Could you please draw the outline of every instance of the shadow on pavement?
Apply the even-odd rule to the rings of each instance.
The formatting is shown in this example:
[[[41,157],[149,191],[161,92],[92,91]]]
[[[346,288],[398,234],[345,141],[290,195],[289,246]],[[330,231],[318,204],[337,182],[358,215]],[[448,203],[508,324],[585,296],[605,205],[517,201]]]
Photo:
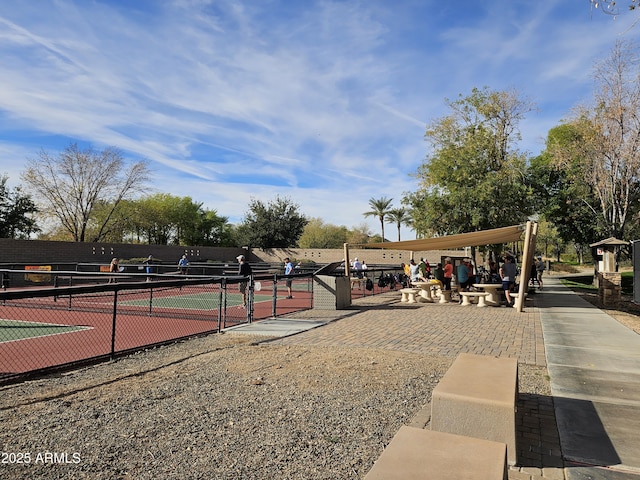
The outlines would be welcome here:
[[[587,464],[593,466],[608,466],[617,465],[623,463],[614,446],[611,442],[593,402],[584,400],[562,397],[554,397],[558,424],[563,437],[562,442],[563,453],[566,461]]]

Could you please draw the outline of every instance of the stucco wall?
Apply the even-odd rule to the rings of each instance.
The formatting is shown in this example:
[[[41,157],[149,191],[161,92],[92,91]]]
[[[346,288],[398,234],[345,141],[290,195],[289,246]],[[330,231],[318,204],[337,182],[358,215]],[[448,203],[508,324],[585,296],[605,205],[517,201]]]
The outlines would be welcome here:
[[[8,264],[17,263],[105,263],[109,263],[114,256],[121,259],[144,258],[151,254],[160,262],[176,263],[183,254],[187,254],[190,261],[204,261],[208,260],[225,262],[232,261],[240,254],[246,254],[245,250],[240,248],[194,247],[128,244],[92,243],[27,240],[0,239],[0,263]]]
[[[462,257],[469,254],[463,250],[444,250],[420,252],[401,251],[397,250],[365,249],[357,249],[349,248],[349,255],[351,262],[356,257],[370,265],[392,265],[396,266],[402,263],[407,263],[413,257],[416,261],[421,258],[426,258],[430,264],[434,265],[441,261],[442,256]],[[344,260],[344,249],[275,249],[267,251],[253,250],[253,255],[262,261],[272,263],[280,262],[287,256],[296,261],[311,261],[321,264]]]
[[[319,264],[341,261],[344,257],[344,249],[287,249],[255,250],[249,253],[241,248],[167,246],[155,245],[94,243],[63,242],[53,241],[0,239],[0,264],[49,263],[103,263],[108,264],[113,256],[122,259],[145,258],[150,254],[160,262],[176,263],[183,254],[187,254],[190,261],[234,262],[237,255],[246,254],[249,261],[256,262],[279,263],[287,256],[296,261],[312,261]],[[413,253],[405,251],[370,249],[350,249],[349,253],[351,261],[356,257],[370,265],[397,265],[408,262]],[[425,257],[432,264],[439,262],[442,256],[464,256],[469,253],[462,250],[446,250],[442,251],[413,252],[414,259]]]

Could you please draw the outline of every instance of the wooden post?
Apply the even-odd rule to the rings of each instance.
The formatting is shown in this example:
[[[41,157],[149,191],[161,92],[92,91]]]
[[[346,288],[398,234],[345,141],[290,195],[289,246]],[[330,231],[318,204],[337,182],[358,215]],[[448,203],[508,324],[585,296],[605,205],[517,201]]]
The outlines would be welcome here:
[[[532,221],[527,221],[526,226],[523,253],[523,264],[521,270],[520,281],[518,293],[518,296],[515,303],[517,312],[520,314],[523,310],[525,295],[526,290],[528,289],[529,275],[533,258],[535,246],[535,234],[531,232],[534,228],[537,233],[537,223],[534,223],[535,227],[532,228]]]
[[[344,270],[345,272],[345,276],[350,277],[350,267],[349,250],[349,246],[348,242],[343,244],[344,250],[344,261],[345,265]]]

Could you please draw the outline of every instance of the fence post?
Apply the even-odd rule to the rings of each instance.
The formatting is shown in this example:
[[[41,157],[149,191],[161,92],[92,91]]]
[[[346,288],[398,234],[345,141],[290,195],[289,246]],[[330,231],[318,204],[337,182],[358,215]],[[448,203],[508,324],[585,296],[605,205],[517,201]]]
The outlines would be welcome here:
[[[253,318],[254,290],[254,278],[252,273],[249,277],[248,287],[247,302],[246,309],[247,317],[247,321],[249,324],[252,323]]]
[[[224,305],[222,306],[224,314],[223,315],[223,328],[226,328],[227,306],[227,279],[223,277],[221,287],[224,293],[223,298],[224,296]]]
[[[276,318],[277,314],[277,274],[274,274],[273,284],[272,291],[272,317]]]
[[[218,303],[219,306],[218,311],[218,324],[217,329],[219,333],[221,331],[221,327],[223,310],[223,285],[225,281],[226,283],[226,279],[222,279],[222,282],[220,283],[220,287]]]
[[[117,301],[118,293],[117,288],[114,292],[113,306],[112,321],[112,327],[111,350],[111,360],[113,360],[115,356],[115,351],[116,331]]]
[[[152,310],[153,292],[153,287],[150,287],[149,292],[149,307],[148,316],[151,316],[152,314]]]

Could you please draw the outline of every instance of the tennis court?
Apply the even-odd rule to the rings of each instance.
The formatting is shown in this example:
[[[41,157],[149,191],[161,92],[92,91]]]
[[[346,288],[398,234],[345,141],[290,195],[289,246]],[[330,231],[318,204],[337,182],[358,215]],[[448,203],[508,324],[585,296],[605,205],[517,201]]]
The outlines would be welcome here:
[[[119,305],[123,307],[147,307],[150,303],[153,310],[159,309],[198,310],[217,310],[220,306],[218,298],[210,293],[203,292],[197,293],[190,293],[186,292],[168,295],[155,295],[150,299],[144,298],[120,301]],[[239,306],[243,304],[242,295],[238,292],[227,292],[226,297],[227,307]],[[254,294],[254,303],[266,302],[270,302],[272,299],[271,295],[266,295]]]
[[[287,293],[285,287],[267,279],[259,284],[260,291],[247,290],[253,300],[245,309],[238,282],[223,282],[199,279],[184,279],[163,281],[126,283],[107,283],[67,287],[53,287],[0,292],[0,382],[32,372],[94,360],[111,358],[115,355],[163,344],[192,336],[218,332],[221,328],[271,316],[311,308],[312,296],[310,281],[306,279],[294,282],[294,299],[285,299]]]
[[[0,292],[0,383],[23,378],[29,373],[45,372],[57,367],[113,358],[118,355],[165,344],[198,335],[216,333],[227,327],[257,320],[276,317],[313,308],[313,275],[300,275],[292,279],[292,298],[288,298],[285,278],[280,275],[255,276],[247,289],[248,301],[246,308],[240,286],[246,280],[241,277],[220,277],[157,275],[149,282],[145,276],[102,276],[83,273],[73,276],[73,272],[52,272],[46,274],[59,280],[46,286],[9,289]],[[375,294],[385,290],[376,284],[370,292],[363,287],[351,289],[351,297]],[[2,270],[4,275],[24,275],[32,272]]]
[[[81,331],[92,327],[76,326],[61,324],[34,322],[16,320],[0,319],[0,343],[10,342],[29,338],[42,337],[64,334],[65,333]]]

